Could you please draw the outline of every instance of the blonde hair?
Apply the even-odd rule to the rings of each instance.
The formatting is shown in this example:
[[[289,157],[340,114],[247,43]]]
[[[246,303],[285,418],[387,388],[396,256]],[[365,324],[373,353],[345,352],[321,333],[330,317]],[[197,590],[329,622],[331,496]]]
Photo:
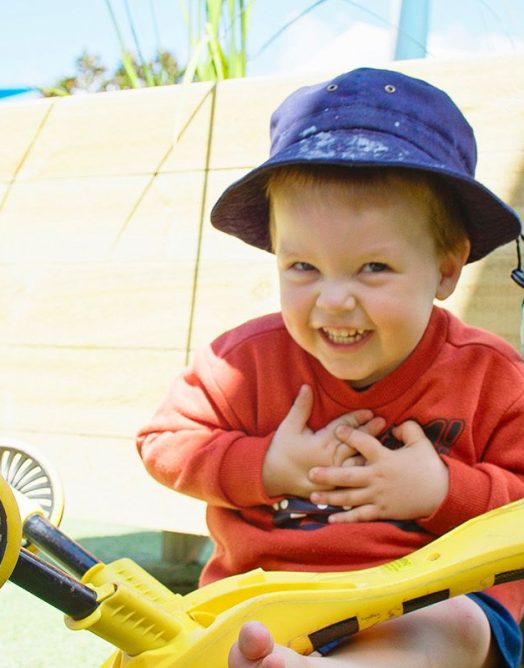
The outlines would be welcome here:
[[[391,167],[360,167],[350,168],[334,165],[307,165],[300,164],[276,168],[269,176],[266,187],[266,194],[269,200],[269,231],[272,244],[274,240],[275,223],[272,202],[276,192],[281,193],[291,187],[319,188],[319,196],[322,192],[322,186],[328,184],[339,186],[350,195],[355,188],[384,189],[393,185],[402,187],[404,191],[426,204],[429,214],[429,221],[438,254],[444,256],[462,246],[468,238],[459,203],[448,184],[436,174],[415,170]]]

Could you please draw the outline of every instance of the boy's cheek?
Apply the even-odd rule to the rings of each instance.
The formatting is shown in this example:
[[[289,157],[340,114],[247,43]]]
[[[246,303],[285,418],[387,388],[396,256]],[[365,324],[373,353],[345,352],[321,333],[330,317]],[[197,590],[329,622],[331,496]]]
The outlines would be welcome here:
[[[282,293],[280,298],[281,310],[286,324],[299,321],[305,317],[308,311],[302,299],[299,298],[299,295],[289,292]]]

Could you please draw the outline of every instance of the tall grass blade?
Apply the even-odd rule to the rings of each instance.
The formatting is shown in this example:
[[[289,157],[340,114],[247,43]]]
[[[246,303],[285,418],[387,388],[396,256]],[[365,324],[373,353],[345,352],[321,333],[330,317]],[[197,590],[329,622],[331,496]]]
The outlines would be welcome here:
[[[228,62],[228,73],[229,77],[237,77],[241,68],[241,64],[239,60],[240,53],[239,52],[236,45],[237,19],[236,4],[235,0],[227,0],[228,14],[229,23],[228,32],[229,37],[227,58]]]
[[[206,0],[206,22],[211,24],[212,28],[214,34],[218,36],[220,25],[222,10],[223,0]]]
[[[129,80],[130,85],[133,89],[138,87],[138,76],[132,60],[126,46],[117,20],[112,7],[111,0],[105,0],[106,5],[118,39],[120,44],[122,59],[122,64]]]
[[[207,42],[210,55],[210,63],[213,67],[216,76],[216,80],[220,81],[227,77],[225,74],[227,66],[218,37],[213,31],[213,27],[210,23],[206,23],[206,30]]]
[[[130,84],[132,88],[138,88],[139,86],[138,75],[135,67],[133,63],[132,57],[130,53],[124,50],[121,55],[122,61],[122,65],[127,76]]]
[[[194,80],[222,80],[228,78],[245,76],[247,56],[247,38],[250,12],[254,0],[196,0],[192,4],[189,0],[181,1],[181,5],[190,40],[190,56],[183,82]],[[197,13],[190,13],[196,9]]]
[[[124,0],[124,5],[129,26],[135,47],[140,66],[141,66],[144,77],[148,86],[155,86],[155,81],[152,72],[148,64],[143,55],[140,43],[131,11],[128,0]]]
[[[182,81],[182,83],[190,83],[194,81],[195,75],[197,73],[198,65],[200,60],[203,47],[207,38],[204,37],[198,41],[192,51],[190,59],[186,67]]]
[[[240,7],[241,11],[240,18],[241,27],[240,31],[241,37],[241,44],[240,49],[242,56],[242,70],[239,76],[246,77],[247,51],[247,39],[251,14],[254,0],[248,0],[247,5],[245,4],[244,0],[240,0]]]

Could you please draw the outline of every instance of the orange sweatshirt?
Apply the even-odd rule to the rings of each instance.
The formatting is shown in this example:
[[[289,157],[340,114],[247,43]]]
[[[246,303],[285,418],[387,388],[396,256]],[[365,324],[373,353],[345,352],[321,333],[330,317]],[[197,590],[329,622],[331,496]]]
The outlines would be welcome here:
[[[216,548],[201,577],[202,584],[259,567],[270,570],[334,571],[366,568],[406,555],[468,519],[524,496],[524,361],[507,343],[487,332],[466,326],[446,311],[435,307],[425,334],[416,349],[393,373],[364,391],[357,392],[343,381],[335,378],[290,338],[279,313],[259,318],[224,334],[197,355],[192,366],[175,380],[167,396],[150,423],[138,435],[138,447],[148,472],[164,485],[208,502],[207,522]],[[308,426],[316,431],[341,414],[364,407],[385,418],[388,427],[379,438],[387,447],[396,447],[390,429],[410,418],[419,422],[447,465],[450,473],[448,495],[432,516],[413,522],[382,521],[347,524],[320,524],[307,531],[303,525],[276,525],[274,499],[267,496],[262,483],[262,462],[275,431],[288,412],[302,384],[313,387],[314,407]],[[488,590],[518,619],[523,615],[524,582],[500,584]]]

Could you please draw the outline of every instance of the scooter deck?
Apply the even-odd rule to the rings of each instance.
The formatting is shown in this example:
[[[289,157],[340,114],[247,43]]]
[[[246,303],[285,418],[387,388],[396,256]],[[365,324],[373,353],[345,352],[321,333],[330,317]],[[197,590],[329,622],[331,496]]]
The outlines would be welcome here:
[[[250,620],[257,620],[267,625],[277,642],[293,648],[299,653],[306,654],[336,638],[346,637],[376,624],[450,597],[483,590],[495,584],[524,578],[524,500],[519,500],[472,519],[417,551],[397,560],[372,568],[358,571],[327,573],[268,572],[259,569],[211,584],[182,597],[178,596],[173,614],[180,616],[180,633],[162,648],[144,652],[132,657],[118,651],[101,668],[201,668],[226,666],[229,649],[236,639],[241,625]]]

